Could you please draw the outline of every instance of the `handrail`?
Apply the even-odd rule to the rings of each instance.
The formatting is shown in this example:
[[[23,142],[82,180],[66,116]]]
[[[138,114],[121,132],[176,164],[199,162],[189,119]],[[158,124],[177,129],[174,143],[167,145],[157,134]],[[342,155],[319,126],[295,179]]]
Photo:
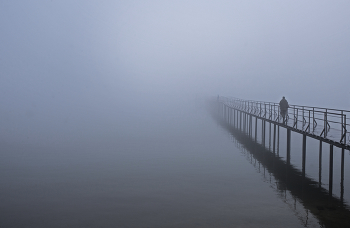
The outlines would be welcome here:
[[[238,100],[257,103],[275,104],[279,105],[279,103],[273,102],[260,101],[254,100],[246,100],[234,97],[224,97],[226,98]],[[326,108],[314,106],[300,105],[294,105],[300,107],[316,108],[320,109],[324,109]],[[328,110],[339,111],[343,111],[350,112],[349,110],[340,109],[328,108],[327,108]],[[221,95],[220,98],[223,98]],[[291,104],[290,106],[292,106]]]

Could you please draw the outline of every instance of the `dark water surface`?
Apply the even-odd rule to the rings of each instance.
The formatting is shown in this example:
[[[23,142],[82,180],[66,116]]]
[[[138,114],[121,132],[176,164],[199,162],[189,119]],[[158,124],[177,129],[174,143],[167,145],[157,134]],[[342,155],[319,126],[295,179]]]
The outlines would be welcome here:
[[[81,142],[72,142],[58,146],[17,145],[3,144],[1,149],[0,172],[0,227],[187,227],[321,227],[315,216],[303,207],[303,203],[294,197],[287,191],[280,191],[277,187],[274,178],[241,144],[219,125],[206,112],[201,110],[172,116],[158,121],[127,123],[131,126],[126,133],[118,132],[114,135],[97,140],[92,139]]]

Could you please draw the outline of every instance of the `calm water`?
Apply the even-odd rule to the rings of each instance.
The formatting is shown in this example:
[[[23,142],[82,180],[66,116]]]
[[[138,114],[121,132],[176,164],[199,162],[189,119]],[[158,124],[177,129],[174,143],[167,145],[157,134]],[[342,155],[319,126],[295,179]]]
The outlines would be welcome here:
[[[295,197],[288,190],[282,191],[272,173],[246,149],[243,144],[215,122],[203,109],[191,112],[183,112],[153,121],[137,122],[128,122],[129,129],[98,140],[91,139],[81,142],[73,142],[57,146],[17,145],[2,144],[0,164],[0,213],[0,227],[189,227],[320,227],[315,215],[303,206],[303,202]],[[310,176],[315,175],[318,179],[318,173],[310,170]],[[297,164],[299,157],[291,155]],[[332,191],[336,192],[340,189],[335,187]],[[281,138],[281,149],[284,142]],[[294,142],[297,148],[299,142]]]

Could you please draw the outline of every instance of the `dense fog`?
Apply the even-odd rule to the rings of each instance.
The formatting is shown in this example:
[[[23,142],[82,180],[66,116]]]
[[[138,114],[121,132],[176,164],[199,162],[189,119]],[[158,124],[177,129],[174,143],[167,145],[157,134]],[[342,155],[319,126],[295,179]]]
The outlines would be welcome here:
[[[143,135],[155,132],[160,136],[167,130],[175,131],[179,123],[187,126],[191,123],[189,115],[202,105],[205,98],[220,95],[256,100],[278,102],[284,95],[293,104],[349,109],[350,59],[350,2],[343,1],[169,1],[0,1],[0,128],[1,143],[67,143],[82,140],[102,140],[108,138]]]

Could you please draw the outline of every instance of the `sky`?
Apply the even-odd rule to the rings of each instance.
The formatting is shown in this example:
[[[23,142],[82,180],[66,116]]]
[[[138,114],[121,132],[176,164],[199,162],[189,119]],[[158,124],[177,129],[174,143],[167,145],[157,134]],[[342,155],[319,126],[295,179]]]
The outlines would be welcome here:
[[[12,1],[0,0],[0,141],[29,143],[77,140],[99,134],[132,134],[131,123],[136,123],[145,129],[166,116],[180,117],[184,109],[191,107],[196,99],[219,95],[254,100],[278,102],[284,95],[291,104],[336,108],[350,110],[350,26],[349,1],[224,1],[186,0],[168,1],[164,0],[124,1],[74,1],[54,0]]]

